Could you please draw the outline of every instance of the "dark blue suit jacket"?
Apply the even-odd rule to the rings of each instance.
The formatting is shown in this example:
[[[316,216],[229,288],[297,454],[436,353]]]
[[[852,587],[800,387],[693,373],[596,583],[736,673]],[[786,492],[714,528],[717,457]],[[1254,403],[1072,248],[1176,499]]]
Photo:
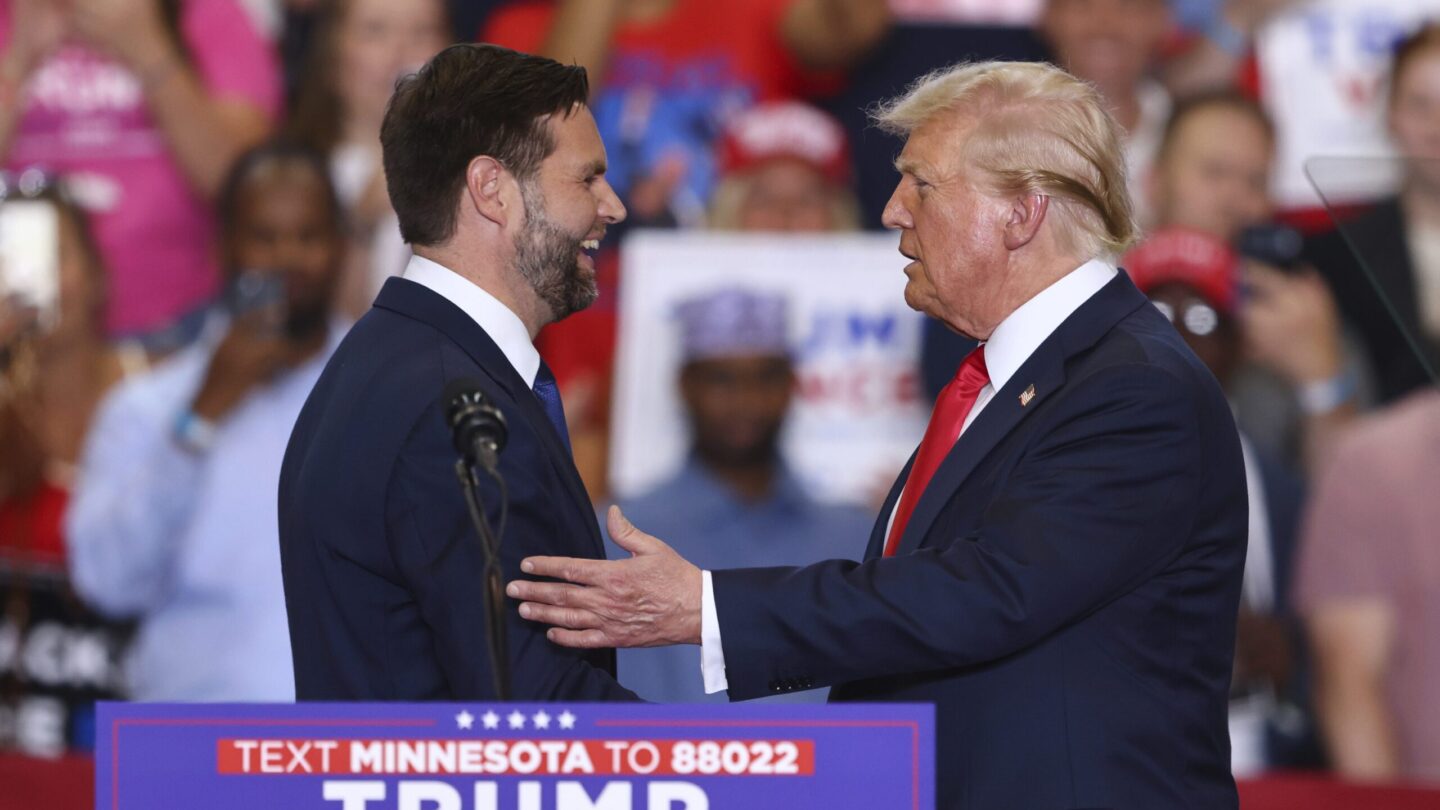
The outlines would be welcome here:
[[[557,555],[604,559],[603,543],[590,501],[568,453],[532,391],[485,332],[463,311],[426,287],[392,278],[333,355],[298,419],[282,467],[279,502],[281,557],[299,700],[469,700],[494,698],[486,643],[481,554],[454,471],[456,457],[440,400],[447,381],[473,377],[508,419],[509,441],[500,458],[510,492],[508,524],[501,545],[503,580],[520,578],[519,562],[529,555]],[[569,651],[546,641],[543,626],[519,619],[516,601],[506,599],[513,699],[591,701],[636,698],[614,680],[614,651]],[[493,512],[499,495],[487,479],[482,496]]]
[[[1048,338],[986,406],[942,464],[918,504],[894,557],[877,559],[885,527],[909,470],[902,472],[875,526],[865,563],[830,561],[807,567],[715,571],[713,583],[732,700],[833,684],[832,700],[934,702],[937,714],[938,807],[982,810],[1088,808],[1236,808],[1238,801],[1229,768],[1227,701],[1247,531],[1245,473],[1236,429],[1221,389],[1171,326],[1122,273],[1077,310]],[[1026,405],[1019,398],[1033,384],[1034,396]]]

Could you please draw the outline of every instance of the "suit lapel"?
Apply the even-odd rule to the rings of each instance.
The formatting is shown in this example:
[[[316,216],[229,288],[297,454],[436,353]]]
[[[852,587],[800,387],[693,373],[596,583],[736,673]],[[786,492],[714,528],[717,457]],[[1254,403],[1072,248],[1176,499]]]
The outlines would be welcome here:
[[[1056,395],[1065,383],[1065,363],[1072,356],[1089,348],[1124,317],[1148,301],[1122,272],[1066,319],[1036,350],[986,405],[939,466],[918,502],[897,548],[896,555],[909,553],[918,548],[941,511],[984,458],[1047,399]]]
[[[1052,394],[1065,382],[1061,358],[1038,350],[992,398],[956,443],[936,471],[917,504],[896,551],[897,555],[911,552],[917,548],[940,512],[981,461],[1045,399],[1040,394]],[[1038,392],[1027,406],[1020,405],[1019,396],[1031,386]]]
[[[444,297],[423,286],[402,278],[387,279],[374,306],[390,310],[430,325],[441,332],[470,356],[480,368],[514,403],[514,407],[503,409],[508,420],[523,419],[531,432],[538,436],[574,504],[586,515],[593,515],[593,507],[569,452],[565,447],[528,382],[524,381],[489,335],[466,313]],[[583,520],[588,529],[593,549],[601,560],[606,555],[596,520]]]

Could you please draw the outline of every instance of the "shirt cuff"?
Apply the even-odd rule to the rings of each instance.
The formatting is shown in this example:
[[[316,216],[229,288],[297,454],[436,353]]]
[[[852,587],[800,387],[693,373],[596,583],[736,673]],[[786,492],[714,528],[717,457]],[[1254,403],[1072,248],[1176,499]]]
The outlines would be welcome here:
[[[728,690],[728,682],[726,677],[724,657],[717,612],[714,597],[711,572],[706,570],[702,572],[702,616],[701,669],[706,695]]]

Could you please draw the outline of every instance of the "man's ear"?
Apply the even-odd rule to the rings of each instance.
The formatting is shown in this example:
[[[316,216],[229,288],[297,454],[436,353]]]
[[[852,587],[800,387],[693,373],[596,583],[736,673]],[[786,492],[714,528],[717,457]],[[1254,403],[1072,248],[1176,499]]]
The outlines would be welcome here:
[[[1004,229],[1004,243],[1008,250],[1016,250],[1030,243],[1038,233],[1048,212],[1049,196],[1040,194],[1028,193],[1013,198],[1012,203]]]
[[[504,192],[508,184],[513,183],[513,178],[500,162],[491,157],[482,155],[473,158],[467,166],[465,174],[466,188],[466,197],[472,210],[503,229],[515,213],[515,208]]]

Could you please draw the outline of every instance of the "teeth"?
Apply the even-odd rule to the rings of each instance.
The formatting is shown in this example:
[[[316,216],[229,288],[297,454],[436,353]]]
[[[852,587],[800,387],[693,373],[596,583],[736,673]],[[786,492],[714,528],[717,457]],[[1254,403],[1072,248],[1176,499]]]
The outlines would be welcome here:
[[[581,243],[581,248],[588,250],[597,250],[599,246],[599,239],[593,239],[591,240],[587,240]]]

